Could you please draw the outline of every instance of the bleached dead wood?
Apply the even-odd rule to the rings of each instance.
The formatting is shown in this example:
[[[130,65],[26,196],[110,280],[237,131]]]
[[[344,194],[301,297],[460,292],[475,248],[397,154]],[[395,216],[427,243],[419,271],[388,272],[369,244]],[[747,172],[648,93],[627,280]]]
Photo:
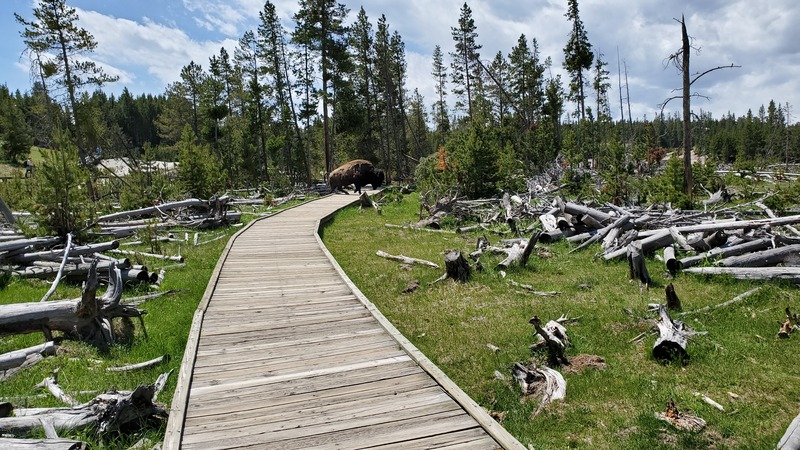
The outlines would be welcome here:
[[[406,226],[388,223],[384,225],[389,228],[397,228],[414,230],[421,231],[431,232],[446,233],[452,234],[455,233],[451,230],[437,229],[420,227],[416,226]]]
[[[21,239],[11,240],[13,241],[0,242],[0,252],[11,252],[29,247],[31,248],[51,246],[62,242],[62,238],[58,237],[36,237],[38,238]]]
[[[23,365],[31,355],[38,354],[44,356],[54,355],[58,347],[52,340],[45,343],[5,353],[0,356],[0,370],[5,371]]]
[[[543,328],[541,325],[541,321],[538,316],[534,316],[528,321],[533,325],[536,332],[544,341],[548,351],[548,360],[550,365],[569,365],[570,363],[564,354],[565,349],[569,344],[569,340],[564,326],[557,322],[553,321],[547,322]]]
[[[535,295],[544,296],[546,297],[551,296],[556,296],[562,294],[557,291],[540,291],[536,289],[532,285],[520,283],[510,279],[507,279],[508,283],[515,287],[520,288]]]
[[[795,417],[787,428],[784,434],[777,445],[776,450],[796,450],[800,449],[800,414]]]
[[[751,280],[787,280],[796,283],[800,283],[800,267],[695,267],[683,270],[683,272],[707,275],[729,275],[736,279]]]
[[[68,439],[26,439],[4,438],[0,438],[0,448],[7,450],[83,450],[89,448],[87,444],[81,441],[77,441]]]
[[[154,367],[160,364],[165,363],[170,361],[170,358],[169,354],[166,354],[157,358],[139,363],[131,364],[123,366],[111,367],[106,368],[106,371],[113,372],[119,372],[130,371]]]
[[[674,246],[669,246],[664,247],[663,257],[667,270],[671,276],[675,276],[680,268],[681,267],[680,262],[676,259]]]
[[[93,427],[103,434],[119,430],[123,426],[132,422],[137,422],[153,416],[166,416],[167,412],[153,403],[152,399],[156,391],[155,384],[139,386],[132,391],[119,391],[111,390],[98,396],[86,403],[71,408],[44,408],[14,409],[15,416],[0,418],[0,433],[18,436],[26,436],[42,427],[41,418],[52,421],[55,429],[59,431],[77,430]]]
[[[637,241],[628,245],[627,250],[627,257],[629,269],[629,278],[638,280],[644,287],[649,287],[652,281],[649,275],[644,256],[640,243]]]
[[[625,225],[630,223],[631,216],[627,215],[619,218],[612,223],[598,230],[594,235],[584,242],[579,246],[569,252],[570,253],[580,250],[592,244],[605,238],[611,230],[618,229],[623,229]]]
[[[72,233],[67,233],[67,242],[64,251],[63,258],[56,276],[54,280],[49,289],[40,301],[47,301],[54,292],[58,285],[60,281],[63,274],[64,267],[68,259],[70,250],[71,249],[73,236]]]
[[[406,264],[416,264],[438,269],[440,266],[433,262],[421,259],[414,258],[401,255],[392,255],[381,250],[376,251],[377,256],[399,262]]]
[[[722,259],[716,264],[722,267],[756,267],[773,266],[782,262],[788,257],[800,255],[800,244],[794,244],[771,249],[763,250],[737,256],[733,256]]]
[[[68,334],[76,334],[82,339],[100,344],[105,343],[113,343],[113,337],[110,332],[110,320],[116,317],[141,317],[144,313],[133,307],[120,304],[122,292],[122,277],[119,269],[112,269],[109,279],[109,285],[105,294],[100,299],[96,297],[98,278],[95,259],[92,264],[81,298],[76,300],[65,300],[48,302],[20,303],[0,305],[0,335],[18,334],[39,332],[44,330],[48,333],[55,330],[62,331]]]
[[[193,207],[208,207],[208,202],[200,199],[188,199],[179,201],[167,203],[161,205],[119,212],[105,215],[98,217],[98,221],[109,221],[121,219],[127,219],[135,217],[158,215],[163,214],[163,212],[182,208]]]
[[[698,313],[704,312],[723,307],[725,307],[738,302],[760,291],[761,287],[756,287],[741,294],[728,301],[712,306],[708,306],[700,308],[695,310],[682,312],[681,315],[693,314]]]
[[[564,202],[562,208],[559,204],[561,211],[573,215],[579,215],[591,217],[592,219],[601,224],[600,228],[605,224],[612,220],[612,216],[609,214],[600,210],[571,202]]]
[[[132,256],[138,256],[154,258],[159,259],[179,262],[183,262],[184,260],[183,256],[178,256],[164,255],[151,253],[132,251],[115,249],[111,252]]]
[[[546,366],[538,367],[534,364],[526,366],[520,363],[515,363],[511,370],[521,389],[523,398],[528,399],[534,398],[539,399],[539,404],[537,408],[534,412],[535,415],[551,402],[565,398],[567,385],[566,381],[559,372]]]
[[[661,360],[688,359],[688,354],[686,348],[691,332],[689,332],[681,321],[671,319],[668,313],[665,305],[658,305],[658,310],[659,318],[656,323],[659,331],[659,337],[654,344],[653,349],[653,355],[656,359]]]
[[[8,261],[23,263],[39,260],[59,261],[64,257],[65,249],[24,253],[8,257]],[[87,255],[117,249],[119,246],[119,241],[115,240],[109,242],[72,247],[69,253],[74,256]]]
[[[772,247],[772,240],[767,238],[762,238],[726,247],[718,247],[697,255],[684,257],[680,261],[680,268],[689,268],[703,261],[718,258],[722,258],[740,255],[767,249]]]
[[[751,229],[755,228],[768,227],[772,228],[780,226],[800,223],[800,214],[777,218],[759,219],[724,222],[720,221],[712,223],[679,226],[673,228],[680,233],[705,232],[711,232],[723,230]],[[669,229],[653,230],[645,237],[641,241],[642,248],[644,252],[653,251],[673,243],[673,237]],[[611,252],[607,252],[603,257],[607,260],[617,259],[625,256],[625,249],[619,249]]]
[[[51,395],[63,403],[70,406],[77,406],[79,403],[71,396],[65,392],[63,390],[58,383],[58,368],[54,372],[52,377],[47,377],[40,382],[35,387],[39,389],[44,389],[50,392]]]
[[[766,214],[771,218],[777,218],[773,211],[762,202],[757,200],[754,204],[765,211]],[[800,236],[800,231],[790,225],[785,225],[785,228],[797,236]]]

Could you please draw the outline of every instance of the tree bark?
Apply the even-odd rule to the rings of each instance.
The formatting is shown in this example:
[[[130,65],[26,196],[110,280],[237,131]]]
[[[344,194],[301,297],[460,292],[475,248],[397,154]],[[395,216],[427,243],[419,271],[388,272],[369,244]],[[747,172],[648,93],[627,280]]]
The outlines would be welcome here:
[[[89,447],[83,441],[77,441],[66,439],[26,439],[0,438],[0,448],[7,450],[81,450]]]

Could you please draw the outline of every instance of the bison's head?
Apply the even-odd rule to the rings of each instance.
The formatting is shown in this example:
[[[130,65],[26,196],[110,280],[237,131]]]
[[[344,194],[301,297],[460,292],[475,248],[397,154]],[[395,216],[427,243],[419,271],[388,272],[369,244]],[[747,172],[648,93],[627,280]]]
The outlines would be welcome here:
[[[374,178],[374,182],[370,184],[372,184],[373,185],[373,189],[376,189],[380,187],[384,183],[385,179],[385,175],[384,171],[377,171]]]

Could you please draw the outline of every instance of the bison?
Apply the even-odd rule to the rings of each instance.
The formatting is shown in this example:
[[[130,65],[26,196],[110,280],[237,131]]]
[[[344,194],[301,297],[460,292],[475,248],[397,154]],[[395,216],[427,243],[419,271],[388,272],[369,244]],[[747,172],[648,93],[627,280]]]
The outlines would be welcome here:
[[[342,165],[330,173],[329,178],[329,183],[333,192],[339,190],[345,192],[343,188],[352,184],[355,186],[355,192],[360,193],[363,186],[371,184],[374,190],[381,186],[385,179],[385,175],[383,171],[376,171],[372,163],[366,160],[353,160]]]

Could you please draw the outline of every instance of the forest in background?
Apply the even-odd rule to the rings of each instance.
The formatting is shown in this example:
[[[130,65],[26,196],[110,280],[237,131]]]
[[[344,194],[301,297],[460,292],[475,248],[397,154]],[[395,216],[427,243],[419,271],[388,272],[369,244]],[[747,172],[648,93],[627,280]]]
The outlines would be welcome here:
[[[603,178],[594,180],[600,194],[618,202],[654,200],[647,190],[631,193],[631,180],[650,173],[666,154],[682,146],[682,117],[669,113],[648,119],[626,116],[622,98],[619,104],[622,120],[612,120],[609,93],[613,81],[603,54],[594,50],[580,18],[577,0],[566,0],[565,18],[573,29],[562,55],[541,55],[536,38],[522,35],[506,54],[481,55],[480,35],[467,2],[451,28],[453,41],[436,47],[431,64],[431,80],[438,96],[431,101],[406,88],[406,67],[403,38],[384,15],[373,21],[362,8],[348,24],[349,10],[332,0],[300,0],[293,29],[285,29],[273,2],[265,2],[257,29],[245,32],[232,55],[223,48],[207,61],[188,61],[177,80],[161,94],[135,95],[126,89],[118,96],[104,94],[102,85],[114,79],[86,59],[97,44],[89,33],[77,26],[77,13],[62,0],[44,0],[34,11],[34,21],[17,16],[37,80],[29,92],[12,92],[0,85],[0,135],[3,160],[24,162],[32,145],[52,149],[74,148],[83,166],[99,158],[126,157],[134,161],[180,161],[179,185],[165,183],[149,192],[168,197],[188,195],[207,196],[236,188],[260,186],[276,192],[321,179],[335,166],[355,158],[370,159],[393,180],[415,179],[426,189],[455,186],[471,198],[527,189],[527,179],[555,161],[572,169],[591,165]],[[715,118],[699,109],[691,114],[692,148],[715,165],[726,164],[741,170],[795,162],[800,158],[800,138],[791,119],[791,105],[770,100],[744,115]],[[573,185],[590,180],[577,170],[567,170]],[[569,75],[567,81],[551,74],[558,60]],[[700,177],[698,189],[718,187]],[[691,195],[666,199],[691,204]],[[135,184],[156,182],[141,173]]]

